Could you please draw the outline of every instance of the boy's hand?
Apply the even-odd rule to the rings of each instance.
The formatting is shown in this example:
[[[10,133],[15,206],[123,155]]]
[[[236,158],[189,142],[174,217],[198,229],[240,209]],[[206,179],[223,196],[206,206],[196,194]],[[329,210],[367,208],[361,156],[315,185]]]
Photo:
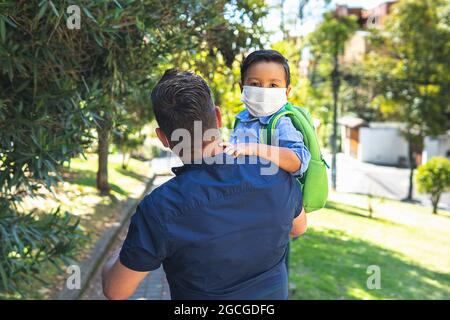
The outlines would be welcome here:
[[[231,156],[236,157],[243,155],[253,156],[257,156],[272,162],[279,167],[284,170],[290,173],[297,172],[301,167],[301,162],[299,158],[296,153],[288,148],[266,145],[267,144],[249,143],[244,143],[232,144],[227,142],[223,142],[218,145],[224,148],[223,152],[227,153]]]
[[[246,156],[252,156],[257,155],[258,144],[256,143],[244,143],[232,144],[227,142],[223,142],[218,145],[224,148],[223,152],[224,152],[236,158],[236,157],[248,155]]]

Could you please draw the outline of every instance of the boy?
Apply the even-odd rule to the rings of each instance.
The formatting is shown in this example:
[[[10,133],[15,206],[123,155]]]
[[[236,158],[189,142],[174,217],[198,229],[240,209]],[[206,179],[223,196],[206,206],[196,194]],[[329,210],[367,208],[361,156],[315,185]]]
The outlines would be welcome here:
[[[269,145],[263,143],[260,129],[269,123],[271,117],[285,105],[291,89],[290,80],[290,72],[287,59],[276,50],[259,50],[253,52],[244,59],[241,68],[241,101],[245,103],[246,108],[236,116],[237,124],[228,143],[222,143],[225,152],[236,157],[240,155],[252,155],[261,157],[274,163],[280,168],[297,176],[301,176],[307,169],[311,156],[303,141],[303,136],[293,125],[289,117],[283,115],[277,123],[274,134],[274,141],[278,142],[277,146]]]

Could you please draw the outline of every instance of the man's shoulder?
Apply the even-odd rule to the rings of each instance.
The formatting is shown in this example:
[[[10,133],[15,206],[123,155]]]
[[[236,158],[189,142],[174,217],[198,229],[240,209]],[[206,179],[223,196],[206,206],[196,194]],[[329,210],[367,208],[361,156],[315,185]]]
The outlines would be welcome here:
[[[160,211],[170,209],[170,204],[171,202],[167,199],[173,197],[173,193],[177,191],[176,184],[179,177],[175,176],[167,181],[156,187],[149,192],[145,196],[142,200],[141,203],[143,206],[161,209]]]
[[[198,190],[202,188],[202,184],[194,180],[198,170],[181,173],[181,174],[174,176],[167,181],[156,187],[144,197],[144,199],[140,202],[153,213],[150,213],[156,215],[162,220],[172,215],[179,215],[191,204],[194,196]]]
[[[291,175],[271,163],[264,163],[263,159],[247,156],[236,159],[231,159],[227,156],[223,163],[218,163],[210,165],[204,165],[201,169],[187,170],[182,172],[156,188],[146,195],[142,201],[145,205],[150,207],[159,212],[154,214],[162,214],[166,215],[177,214],[181,214],[185,209],[201,203],[205,205],[217,197],[223,197],[225,194],[230,197],[236,192],[253,192],[258,190],[262,192],[269,189],[273,192],[286,192],[292,186]]]

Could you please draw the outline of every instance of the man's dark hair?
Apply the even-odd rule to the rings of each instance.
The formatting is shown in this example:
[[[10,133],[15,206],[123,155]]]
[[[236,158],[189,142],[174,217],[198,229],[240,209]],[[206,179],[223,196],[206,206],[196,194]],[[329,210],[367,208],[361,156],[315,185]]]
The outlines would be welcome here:
[[[210,89],[206,82],[199,76],[189,71],[179,71],[175,69],[171,69],[166,71],[164,75],[156,85],[152,91],[151,96],[155,117],[159,126],[171,143],[170,138],[174,130],[181,128],[186,129],[190,132],[192,138],[194,136],[194,121],[201,121],[203,133],[206,129],[217,128],[215,111],[215,107]]]
[[[257,50],[248,55],[244,60],[241,65],[241,81],[243,85],[244,83],[246,73],[250,66],[256,63],[261,61],[270,62],[275,62],[280,64],[284,67],[286,81],[286,85],[289,86],[290,82],[290,70],[289,66],[288,61],[282,54],[277,51],[273,50]]]

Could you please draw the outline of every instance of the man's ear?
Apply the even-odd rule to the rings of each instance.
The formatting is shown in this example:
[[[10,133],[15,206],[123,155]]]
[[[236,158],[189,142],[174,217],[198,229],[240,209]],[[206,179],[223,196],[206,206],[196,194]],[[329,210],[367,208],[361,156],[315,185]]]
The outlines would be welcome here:
[[[286,92],[286,96],[288,99],[291,90],[292,88],[292,87],[290,84],[287,88]]]
[[[221,111],[219,106],[216,106],[215,108],[216,120],[217,124],[217,128],[221,128],[222,126],[222,118]]]
[[[166,136],[162,130],[159,127],[155,129],[156,135],[157,133],[158,138],[166,148],[170,148],[170,145]]]

